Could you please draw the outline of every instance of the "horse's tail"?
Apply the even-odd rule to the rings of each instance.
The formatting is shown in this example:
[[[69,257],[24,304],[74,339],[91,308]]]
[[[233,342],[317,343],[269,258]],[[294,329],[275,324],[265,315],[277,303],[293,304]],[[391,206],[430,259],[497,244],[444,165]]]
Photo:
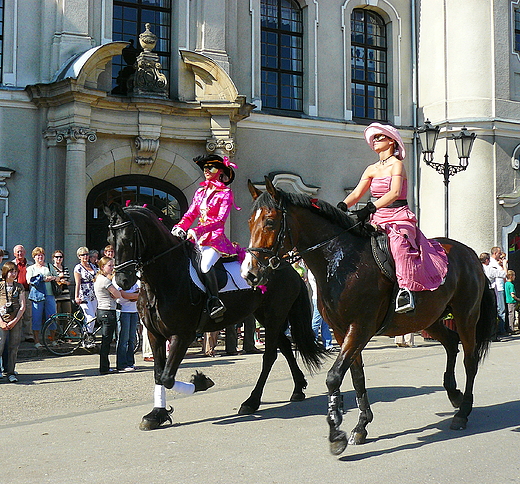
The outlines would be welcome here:
[[[476,330],[476,346],[475,351],[479,362],[485,358],[489,350],[490,344],[494,335],[496,330],[497,316],[496,296],[494,292],[487,283],[481,300],[481,308],[480,317],[477,323]]]
[[[312,328],[312,305],[305,282],[300,277],[299,281],[300,285],[300,291],[290,310],[287,318],[290,324],[292,339],[305,365],[310,372],[316,372],[321,366],[325,358],[326,352],[322,346],[318,344],[315,334]]]

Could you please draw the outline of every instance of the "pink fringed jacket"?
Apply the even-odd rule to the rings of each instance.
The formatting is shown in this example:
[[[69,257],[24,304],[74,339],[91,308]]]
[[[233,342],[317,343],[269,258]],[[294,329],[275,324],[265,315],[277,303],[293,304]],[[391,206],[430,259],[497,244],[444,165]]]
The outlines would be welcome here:
[[[180,227],[187,231],[198,216],[199,224],[191,229],[195,232],[197,239],[197,243],[201,246],[208,246],[212,247],[224,256],[235,255],[235,254],[242,255],[243,250],[237,244],[233,244],[227,237],[224,232],[225,223],[227,218],[234,203],[233,191],[224,184],[220,182],[201,182],[202,187],[195,192],[192,203],[187,211],[176,226]],[[207,187],[211,185],[215,186],[216,190],[207,195]],[[205,208],[201,209],[201,206],[205,206]]]

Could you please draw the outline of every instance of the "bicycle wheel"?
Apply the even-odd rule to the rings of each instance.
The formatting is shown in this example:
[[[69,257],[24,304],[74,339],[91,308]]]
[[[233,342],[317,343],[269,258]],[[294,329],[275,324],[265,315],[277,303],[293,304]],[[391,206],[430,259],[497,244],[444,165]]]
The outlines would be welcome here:
[[[48,319],[44,324],[42,332],[43,343],[48,351],[55,355],[60,356],[72,354],[82,341],[82,326],[76,319],[69,314],[55,314]]]

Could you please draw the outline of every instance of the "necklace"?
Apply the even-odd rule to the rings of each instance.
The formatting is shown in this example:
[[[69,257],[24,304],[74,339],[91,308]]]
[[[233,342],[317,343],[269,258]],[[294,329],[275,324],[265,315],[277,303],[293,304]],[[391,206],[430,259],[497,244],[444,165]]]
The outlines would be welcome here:
[[[390,156],[383,160],[379,160],[379,162],[381,165],[385,165],[386,162],[391,158],[392,158],[393,155],[390,155]]]

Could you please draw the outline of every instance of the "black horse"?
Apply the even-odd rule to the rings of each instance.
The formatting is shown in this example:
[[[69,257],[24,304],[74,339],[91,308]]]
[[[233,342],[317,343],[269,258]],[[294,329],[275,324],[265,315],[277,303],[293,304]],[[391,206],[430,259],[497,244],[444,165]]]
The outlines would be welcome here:
[[[446,348],[447,360],[444,385],[450,401],[458,410],[452,421],[451,429],[464,429],[473,406],[473,385],[479,363],[487,352],[496,322],[496,309],[495,300],[476,254],[469,247],[450,239],[439,239],[448,256],[449,266],[445,282],[436,291],[415,292],[416,308],[412,313],[396,314],[391,307],[394,285],[379,268],[372,254],[370,236],[361,233],[352,219],[326,202],[277,190],[266,177],[267,192],[262,193],[249,183],[250,192],[255,200],[252,217],[249,222],[251,233],[249,254],[242,267],[242,273],[253,285],[260,284],[262,280],[291,249],[302,256],[317,280],[319,309],[342,347],[336,361],[328,373],[327,382],[329,396],[328,421],[330,428],[329,438],[332,454],[340,454],[349,443],[364,443],[367,435],[366,427],[373,417],[366,391],[361,353],[364,347],[376,333],[394,336],[425,329]],[[350,368],[360,414],[359,420],[348,441],[346,434],[339,429],[342,419],[342,409],[340,387],[345,374]],[[463,345],[466,385],[464,393],[457,389],[454,370],[459,341]],[[449,312],[453,313],[457,332],[444,326],[441,319]]]
[[[312,371],[319,368],[323,360],[324,352],[317,343],[311,324],[312,314],[311,305],[305,283],[294,269],[288,264],[270,278],[266,285],[266,290],[250,289],[224,292],[220,296],[227,309],[221,322],[210,319],[206,311],[205,294],[193,283],[189,273],[189,262],[195,247],[191,242],[174,237],[158,217],[149,208],[132,206],[123,208],[114,204],[103,209],[109,218],[109,242],[115,247],[116,281],[124,289],[131,287],[137,279],[136,270],[139,270],[142,283],[138,304],[140,315],[147,329],[154,357],[154,374],[156,386],[162,386],[170,389],[174,387],[176,372],[198,331],[215,331],[241,322],[252,313],[265,328],[265,349],[261,374],[250,396],[240,407],[239,414],[251,414],[259,408],[262,394],[268,375],[277,357],[278,348],[287,360],[294,382],[294,389],[290,401],[300,401],[305,398],[306,380],[296,361],[290,341],[284,332],[290,322],[293,341],[308,369]],[[170,420],[171,410],[155,405],[151,413],[144,416],[140,426],[143,431],[153,429]],[[166,356],[166,342],[170,339],[170,352]]]

